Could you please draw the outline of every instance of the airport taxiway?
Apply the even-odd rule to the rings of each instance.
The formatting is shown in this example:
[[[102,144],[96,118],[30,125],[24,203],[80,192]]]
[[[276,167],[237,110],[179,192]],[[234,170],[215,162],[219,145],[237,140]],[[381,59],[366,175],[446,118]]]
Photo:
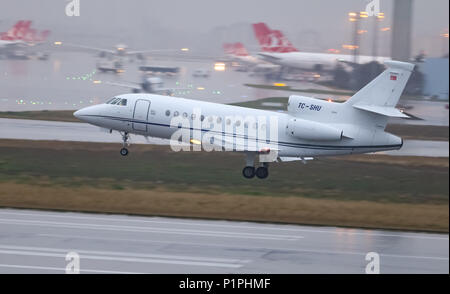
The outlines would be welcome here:
[[[74,252],[80,256],[80,273],[349,273],[364,274],[367,263],[366,254],[374,251],[380,256],[380,273],[449,273],[449,234],[436,234],[342,228],[222,221],[78,213],[4,209],[0,209],[0,273],[65,273],[67,253]]]
[[[0,139],[49,140],[94,142],[121,143],[121,137],[119,133],[115,131],[111,133],[103,131],[98,127],[84,123],[46,121],[34,120],[11,119],[0,118]],[[394,156],[415,156],[438,157],[449,157],[449,141],[443,141],[405,140],[403,147],[399,150],[377,153],[375,154],[386,154]],[[147,141],[143,136],[131,135],[131,143],[136,144],[146,144],[168,145],[171,141],[163,139],[149,137]]]

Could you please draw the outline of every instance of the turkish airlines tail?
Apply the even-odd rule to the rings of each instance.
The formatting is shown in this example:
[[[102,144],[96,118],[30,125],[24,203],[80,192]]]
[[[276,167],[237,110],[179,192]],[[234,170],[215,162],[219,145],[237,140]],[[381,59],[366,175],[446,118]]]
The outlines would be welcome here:
[[[47,39],[50,34],[50,30],[46,30],[39,32],[36,30],[31,28],[32,21],[19,20],[11,29],[4,33],[0,33],[0,39],[3,40],[13,41],[22,40],[26,42],[30,42],[34,43],[43,42]]]
[[[298,51],[288,39],[284,35],[281,31],[277,30],[272,30],[264,23],[257,23],[253,24],[253,28],[255,36],[259,43],[263,52],[279,53],[296,52]]]
[[[20,20],[9,30],[6,32],[0,34],[0,39],[3,40],[14,41],[23,39],[24,37],[27,33],[31,25],[31,21],[26,21]]]

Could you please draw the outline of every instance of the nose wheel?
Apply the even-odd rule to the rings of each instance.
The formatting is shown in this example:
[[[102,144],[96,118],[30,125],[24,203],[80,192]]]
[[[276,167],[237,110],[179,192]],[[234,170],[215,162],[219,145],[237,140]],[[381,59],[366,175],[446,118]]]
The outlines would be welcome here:
[[[123,142],[123,147],[120,151],[120,154],[123,156],[127,156],[129,153],[128,149],[125,147],[130,146],[129,139],[130,138],[128,133],[126,132],[122,133],[124,134],[121,133]]]
[[[123,156],[127,156],[129,152],[127,148],[123,148],[120,150],[120,154]]]

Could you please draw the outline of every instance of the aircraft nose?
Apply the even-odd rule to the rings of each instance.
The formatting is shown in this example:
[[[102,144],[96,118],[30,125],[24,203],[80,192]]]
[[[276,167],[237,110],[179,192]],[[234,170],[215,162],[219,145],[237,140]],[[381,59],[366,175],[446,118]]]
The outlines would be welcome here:
[[[74,117],[78,118],[78,119],[89,123],[93,116],[99,115],[101,112],[101,110],[102,108],[98,106],[100,105],[96,105],[92,106],[86,107],[76,111],[73,113]]]
[[[73,113],[74,117],[78,118],[79,120],[81,115],[81,110],[77,110],[79,111],[76,111]]]

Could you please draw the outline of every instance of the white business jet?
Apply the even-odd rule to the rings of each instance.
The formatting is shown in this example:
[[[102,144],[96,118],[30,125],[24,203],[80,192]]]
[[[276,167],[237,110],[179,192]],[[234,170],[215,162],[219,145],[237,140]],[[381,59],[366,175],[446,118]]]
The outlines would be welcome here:
[[[267,178],[269,162],[278,161],[306,160],[313,157],[355,154],[400,149],[404,143],[402,139],[384,131],[389,117],[408,117],[395,108],[414,67],[413,64],[396,61],[385,61],[387,69],[343,104],[301,96],[290,96],[286,113],[247,108],[151,94],[127,94],[118,96],[103,104],[91,106],[77,111],[73,114],[81,120],[100,127],[118,131],[122,134],[123,146],[120,153],[124,156],[128,154],[127,146],[130,133],[135,134],[170,139],[177,143],[184,142],[190,151],[200,144],[204,150],[212,146],[217,150],[243,152],[246,156],[246,165],[243,170],[243,176],[247,178]],[[260,166],[255,169],[255,159],[258,155]]]

